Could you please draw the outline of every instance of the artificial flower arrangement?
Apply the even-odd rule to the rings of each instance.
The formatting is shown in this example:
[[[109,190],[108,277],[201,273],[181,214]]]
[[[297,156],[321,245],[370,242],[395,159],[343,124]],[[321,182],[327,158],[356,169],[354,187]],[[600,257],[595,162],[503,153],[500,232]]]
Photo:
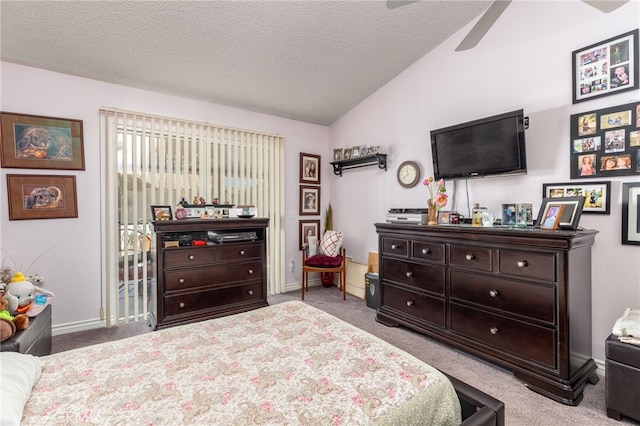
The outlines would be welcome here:
[[[437,225],[436,216],[437,211],[446,205],[448,200],[448,196],[446,193],[446,189],[444,179],[438,181],[435,189],[432,184],[434,181],[434,177],[429,177],[423,181],[423,185],[427,186],[429,193],[429,198],[427,204],[428,205],[429,225]],[[434,190],[436,192],[434,197]]]

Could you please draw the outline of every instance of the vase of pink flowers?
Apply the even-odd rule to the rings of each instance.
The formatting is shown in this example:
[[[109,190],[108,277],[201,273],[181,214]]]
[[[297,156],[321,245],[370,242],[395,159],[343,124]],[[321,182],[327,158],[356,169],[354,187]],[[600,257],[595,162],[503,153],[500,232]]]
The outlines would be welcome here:
[[[427,200],[428,214],[428,225],[437,225],[437,218],[436,220],[437,213],[442,207],[446,206],[448,200],[448,196],[446,193],[446,189],[444,179],[440,179],[435,186],[433,185],[434,181],[434,177],[429,177],[423,181],[423,185],[427,186],[429,193],[429,199]]]

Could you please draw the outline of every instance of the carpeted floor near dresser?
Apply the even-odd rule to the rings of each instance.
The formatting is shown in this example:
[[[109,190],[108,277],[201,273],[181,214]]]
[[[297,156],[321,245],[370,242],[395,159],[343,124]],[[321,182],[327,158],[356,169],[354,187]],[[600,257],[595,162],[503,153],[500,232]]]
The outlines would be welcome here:
[[[640,425],[640,423],[625,419],[620,422],[607,418],[605,404],[605,381],[602,377],[597,385],[587,385],[584,392],[584,399],[578,407],[572,407],[560,404],[529,390],[509,372],[452,348],[427,337],[404,328],[387,327],[375,321],[375,310],[366,306],[365,301],[351,295],[347,295],[347,301],[343,301],[341,292],[336,288],[313,287],[305,295],[305,302],[356,326],[400,348],[435,367],[503,401],[506,407],[506,424],[519,426],[576,425]],[[92,344],[129,337],[141,333],[151,332],[147,324],[133,322],[128,325],[54,336],[53,341],[53,349],[54,353]],[[299,291],[268,297],[269,304],[274,304],[292,300],[301,300]]]

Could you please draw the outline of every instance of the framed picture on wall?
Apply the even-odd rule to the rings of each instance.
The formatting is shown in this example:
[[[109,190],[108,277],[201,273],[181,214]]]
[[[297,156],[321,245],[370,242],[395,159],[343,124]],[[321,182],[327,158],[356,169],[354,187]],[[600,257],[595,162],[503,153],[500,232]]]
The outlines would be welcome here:
[[[320,184],[321,181],[320,176],[320,162],[321,158],[320,155],[309,154],[305,153],[300,153],[300,183],[313,184]]]
[[[622,244],[640,245],[640,182],[636,182],[632,183],[623,183],[622,218]]]
[[[543,184],[543,198],[549,198],[570,197],[583,196],[585,199],[583,213],[610,214],[610,195],[611,181],[600,181],[598,182],[576,182]]]
[[[2,143],[1,157],[1,166],[7,168],[85,170],[83,147],[83,120],[78,120],[2,112],[0,116],[0,131]]]
[[[9,201],[9,220],[35,219],[72,218],[78,218],[76,183],[76,176],[50,175],[27,175],[7,174],[7,189]]]
[[[308,186],[300,185],[300,206],[299,215],[320,215],[320,187],[316,186]]]
[[[572,52],[573,88],[573,104],[580,102],[604,96],[618,93],[638,88],[638,29],[631,31],[591,45]]]
[[[299,247],[302,251],[304,243],[308,243],[309,237],[315,238],[316,244],[319,237],[320,229],[320,220],[299,220]]]
[[[570,115],[570,178],[576,179],[623,176],[635,175],[640,176],[640,102],[632,103]]]

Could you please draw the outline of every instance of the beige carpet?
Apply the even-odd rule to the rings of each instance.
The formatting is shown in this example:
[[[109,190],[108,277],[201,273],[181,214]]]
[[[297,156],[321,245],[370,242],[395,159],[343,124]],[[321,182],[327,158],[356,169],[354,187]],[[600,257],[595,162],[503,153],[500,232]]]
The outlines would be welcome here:
[[[587,385],[584,392],[584,399],[578,407],[568,406],[555,402],[528,389],[509,372],[471,356],[455,350],[430,338],[401,327],[387,327],[375,321],[375,311],[367,307],[364,301],[348,294],[347,301],[343,301],[341,292],[335,288],[312,287],[305,296],[306,302],[387,341],[435,367],[489,394],[505,403],[506,425],[530,426],[541,425],[636,425],[640,424],[628,419],[617,421],[606,417],[605,398],[605,381],[602,377],[597,385]],[[58,352],[107,340],[112,340],[150,331],[146,324],[135,323],[128,326],[55,336],[53,340],[53,351]],[[299,300],[300,292],[291,292],[285,294],[269,297],[269,303],[274,304],[292,300]]]

